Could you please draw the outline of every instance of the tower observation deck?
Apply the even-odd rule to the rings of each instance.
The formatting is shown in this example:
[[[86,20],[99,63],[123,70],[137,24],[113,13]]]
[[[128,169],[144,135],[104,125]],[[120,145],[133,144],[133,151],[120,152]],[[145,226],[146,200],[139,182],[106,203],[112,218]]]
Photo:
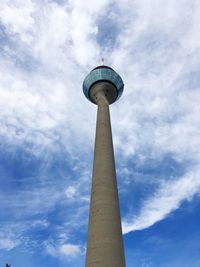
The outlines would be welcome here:
[[[86,258],[86,267],[125,267],[125,261],[124,252],[119,205],[115,164],[113,147],[111,125],[110,118],[109,105],[115,102],[122,94],[124,86],[122,79],[112,68],[103,65],[95,68],[87,75],[83,83],[83,91],[88,100],[97,105],[97,114],[96,131],[94,155],[90,209]]]

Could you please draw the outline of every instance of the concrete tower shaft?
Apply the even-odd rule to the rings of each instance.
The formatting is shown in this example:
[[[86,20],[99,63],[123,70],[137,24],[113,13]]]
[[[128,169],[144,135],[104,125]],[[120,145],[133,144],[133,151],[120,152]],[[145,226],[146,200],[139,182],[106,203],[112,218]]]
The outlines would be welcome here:
[[[95,143],[92,184],[88,233],[86,260],[86,267],[125,267],[125,262],[123,242],[121,225],[119,204],[114,156],[109,108],[109,104],[114,102],[119,95],[119,92],[116,85],[103,77],[88,87],[89,95],[89,100],[98,105]]]

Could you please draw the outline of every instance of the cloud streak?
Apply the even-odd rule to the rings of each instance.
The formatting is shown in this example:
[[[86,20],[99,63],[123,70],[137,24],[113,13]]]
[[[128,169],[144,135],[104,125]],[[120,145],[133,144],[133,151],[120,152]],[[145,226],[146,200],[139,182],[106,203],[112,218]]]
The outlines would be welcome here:
[[[160,187],[153,196],[146,200],[144,202],[138,215],[123,222],[123,233],[125,234],[131,231],[142,230],[151,226],[167,217],[170,213],[179,208],[184,201],[191,201],[195,194],[199,193],[200,189],[199,171],[198,170],[195,172],[193,171],[173,182],[167,181],[163,182]]]
[[[81,252],[81,247],[78,245],[71,244],[65,243],[67,244],[63,244],[56,248],[51,245],[46,245],[46,249],[47,253],[54,257],[65,257],[69,259],[72,258],[80,256]]]

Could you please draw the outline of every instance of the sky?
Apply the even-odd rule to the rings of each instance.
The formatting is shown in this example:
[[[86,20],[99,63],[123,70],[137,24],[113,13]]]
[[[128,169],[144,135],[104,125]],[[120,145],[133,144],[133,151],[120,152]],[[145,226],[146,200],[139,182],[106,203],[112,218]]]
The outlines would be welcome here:
[[[82,84],[85,77],[93,68],[100,64],[103,56],[106,64],[112,67],[121,75],[125,85],[123,96],[110,107],[111,111],[113,137],[126,259],[127,267],[200,267],[200,261],[200,127],[200,3],[196,0],[132,0],[25,0],[0,0],[0,266],[10,263],[12,267],[80,267],[84,266],[86,245],[96,116],[96,106],[85,98],[82,91]]]

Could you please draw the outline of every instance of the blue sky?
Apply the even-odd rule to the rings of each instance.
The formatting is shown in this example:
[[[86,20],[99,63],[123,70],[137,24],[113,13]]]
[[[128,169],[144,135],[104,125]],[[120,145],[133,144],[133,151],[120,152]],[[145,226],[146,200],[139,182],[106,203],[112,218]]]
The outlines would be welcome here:
[[[42,0],[1,0],[0,5],[0,211],[0,265],[4,267],[7,262],[13,267],[51,267],[60,266],[79,267],[84,266],[94,140],[96,112],[96,106],[87,101],[82,92],[82,82],[90,70],[100,64],[103,55],[106,64],[111,66],[124,78],[125,90],[120,100],[111,106],[112,125],[126,257],[127,267],[200,267],[200,140],[199,136],[200,124],[200,6],[199,1],[182,0],[178,1],[110,0],[70,0]]]

